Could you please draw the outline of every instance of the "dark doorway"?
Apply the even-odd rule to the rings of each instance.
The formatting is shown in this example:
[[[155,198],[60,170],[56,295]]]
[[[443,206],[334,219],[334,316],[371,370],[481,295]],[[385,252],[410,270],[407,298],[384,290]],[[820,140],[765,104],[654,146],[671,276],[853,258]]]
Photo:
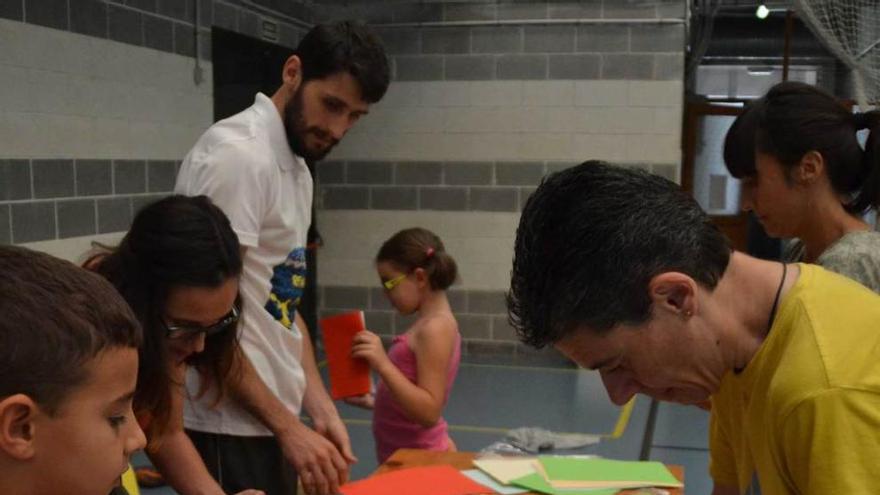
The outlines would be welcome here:
[[[240,112],[253,104],[255,95],[260,92],[270,96],[279,88],[283,64],[293,53],[292,49],[215,27],[212,27],[213,86],[214,92],[214,120],[218,121]],[[314,344],[319,330],[317,326],[317,264],[316,247],[320,242],[315,226],[313,213],[313,223],[309,230],[307,256],[307,280],[302,300],[297,308],[307,325]],[[313,164],[308,163],[309,167],[314,177]]]
[[[294,53],[292,49],[215,27],[212,30],[212,43],[214,98],[214,119],[217,121],[235,114],[253,105],[255,93],[260,92],[269,95],[273,94],[280,84],[281,68],[288,57]]]

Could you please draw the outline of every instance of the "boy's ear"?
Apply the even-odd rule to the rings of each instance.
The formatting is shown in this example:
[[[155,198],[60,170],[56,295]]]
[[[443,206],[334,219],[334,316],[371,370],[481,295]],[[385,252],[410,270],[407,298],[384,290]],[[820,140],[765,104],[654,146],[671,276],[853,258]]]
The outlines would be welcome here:
[[[26,460],[32,458],[35,453],[35,418],[39,413],[39,409],[36,403],[29,397],[23,394],[16,394],[0,400],[0,451],[13,458],[20,460]]]

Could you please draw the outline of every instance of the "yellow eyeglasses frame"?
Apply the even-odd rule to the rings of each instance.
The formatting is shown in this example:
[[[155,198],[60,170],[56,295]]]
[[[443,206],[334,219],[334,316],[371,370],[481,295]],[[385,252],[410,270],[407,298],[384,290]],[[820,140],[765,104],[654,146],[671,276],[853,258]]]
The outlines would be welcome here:
[[[398,276],[388,280],[381,282],[386,291],[391,291],[403,281],[407,276],[407,274],[402,274]]]

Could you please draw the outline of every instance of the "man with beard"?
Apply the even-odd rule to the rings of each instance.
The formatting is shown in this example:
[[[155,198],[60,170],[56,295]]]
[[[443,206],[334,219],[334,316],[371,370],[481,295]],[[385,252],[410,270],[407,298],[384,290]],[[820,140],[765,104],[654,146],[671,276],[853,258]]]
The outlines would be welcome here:
[[[258,93],[253,106],[212,126],[198,141],[180,166],[175,193],[209,196],[228,216],[244,250],[244,269],[240,285],[243,302],[241,333],[240,383],[225,397],[218,398],[209,387],[203,394],[197,375],[188,375],[185,426],[209,469],[227,492],[236,492],[242,487],[262,489],[270,494],[295,494],[297,474],[308,494],[334,494],[347,478],[350,464],[355,462],[347,432],[320,378],[305,323],[294,308],[305,284],[305,252],[307,231],[311,220],[313,182],[305,162],[321,160],[372,105],[383,97],[389,83],[388,62],[378,38],[363,23],[343,22],[317,26],[308,32],[283,67],[281,87],[270,97]],[[314,420],[312,429],[299,419],[301,408]]]

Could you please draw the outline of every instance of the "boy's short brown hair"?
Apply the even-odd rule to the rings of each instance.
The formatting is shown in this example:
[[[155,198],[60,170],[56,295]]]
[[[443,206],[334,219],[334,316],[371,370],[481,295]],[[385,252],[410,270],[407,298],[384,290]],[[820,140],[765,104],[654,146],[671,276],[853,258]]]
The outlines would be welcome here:
[[[88,378],[84,365],[105,349],[117,347],[139,347],[142,338],[140,326],[127,304],[110,283],[98,275],[55,257],[20,247],[0,246],[0,399],[16,394],[26,394],[50,414],[55,414],[70,391]]]

